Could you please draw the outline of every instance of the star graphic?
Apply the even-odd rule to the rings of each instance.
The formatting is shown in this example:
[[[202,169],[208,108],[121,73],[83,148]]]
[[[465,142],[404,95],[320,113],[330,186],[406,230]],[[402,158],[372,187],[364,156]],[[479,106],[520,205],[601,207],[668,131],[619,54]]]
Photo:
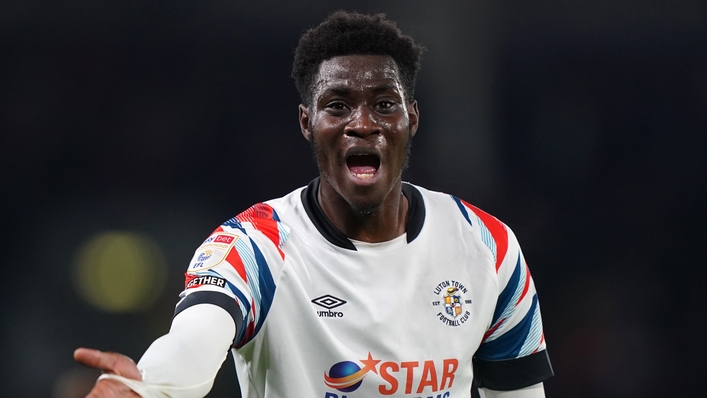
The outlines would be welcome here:
[[[362,371],[365,375],[368,371],[372,371],[377,374],[378,374],[376,367],[376,365],[382,360],[374,360],[372,357],[370,351],[368,354],[368,358],[363,360],[359,361],[364,364],[364,369],[363,367]]]

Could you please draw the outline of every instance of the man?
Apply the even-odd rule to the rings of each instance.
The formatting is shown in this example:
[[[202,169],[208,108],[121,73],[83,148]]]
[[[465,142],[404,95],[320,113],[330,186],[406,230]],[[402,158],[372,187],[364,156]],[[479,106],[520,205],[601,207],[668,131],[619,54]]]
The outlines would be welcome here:
[[[321,177],[286,196],[254,206],[218,227],[197,250],[188,270],[186,283],[169,333],[154,342],[137,365],[119,354],[80,349],[74,355],[79,362],[105,371],[90,396],[192,397],[205,395],[231,347],[244,397],[318,397],[329,398],[387,396],[412,397],[469,397],[474,378],[486,397],[544,398],[542,381],[551,376],[534,285],[514,235],[503,223],[458,198],[401,182],[401,177],[419,121],[419,110],[413,94],[422,48],[382,16],[339,12],[303,35],[296,51],[293,74],[302,98],[298,116],[302,133],[313,146]]]

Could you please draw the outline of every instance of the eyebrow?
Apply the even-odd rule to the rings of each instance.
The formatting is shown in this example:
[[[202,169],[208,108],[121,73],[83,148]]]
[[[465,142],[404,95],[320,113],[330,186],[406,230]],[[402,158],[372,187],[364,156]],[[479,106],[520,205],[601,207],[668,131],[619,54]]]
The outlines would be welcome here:
[[[352,91],[349,87],[342,85],[338,85],[340,86],[335,86],[327,88],[324,92],[322,92],[321,96],[332,95],[346,96],[347,95],[351,93]]]
[[[372,89],[376,92],[381,92],[389,90],[396,91],[397,91],[398,87],[397,85],[393,84],[383,84],[381,85],[376,86]]]
[[[322,96],[331,95],[335,95],[344,96],[348,95],[353,91],[350,87],[343,85],[338,85],[327,88],[322,94]],[[390,90],[398,92],[398,86],[394,84],[390,83],[388,84],[384,84],[373,86],[372,90],[377,93],[384,92]]]

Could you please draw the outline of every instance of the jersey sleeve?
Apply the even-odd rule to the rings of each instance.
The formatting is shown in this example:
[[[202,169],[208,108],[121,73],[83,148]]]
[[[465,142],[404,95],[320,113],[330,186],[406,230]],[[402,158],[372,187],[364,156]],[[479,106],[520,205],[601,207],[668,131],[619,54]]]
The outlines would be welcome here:
[[[222,224],[197,248],[186,273],[185,288],[180,295],[181,299],[176,308],[175,315],[196,304],[208,303],[216,305],[228,311],[234,319],[237,328],[233,346],[238,348],[250,341],[258,332],[268,314],[276,288],[275,281],[284,264],[285,255],[282,249],[289,236],[289,230],[281,221],[275,210],[268,204],[260,203]]]
[[[493,390],[506,391],[519,389],[539,383],[552,376],[553,372],[546,349],[539,303],[534,283],[518,242],[510,228],[496,218],[465,202],[455,198],[468,222],[479,226],[481,239],[491,252],[498,283],[498,295],[495,308],[491,322],[473,359],[475,382],[478,386]]]

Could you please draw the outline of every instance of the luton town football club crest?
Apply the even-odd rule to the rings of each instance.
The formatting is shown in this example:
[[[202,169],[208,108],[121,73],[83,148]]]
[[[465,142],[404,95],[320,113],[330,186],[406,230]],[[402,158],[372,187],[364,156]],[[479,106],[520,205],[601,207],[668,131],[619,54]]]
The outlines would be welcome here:
[[[441,307],[437,315],[440,321],[446,325],[455,327],[463,324],[469,319],[470,313],[465,307],[473,302],[469,299],[464,299],[464,295],[468,294],[468,289],[464,284],[454,280],[447,280],[439,283],[434,289],[434,293],[439,299],[434,300],[431,304],[435,307]]]
[[[454,318],[461,314],[462,310],[461,297],[458,293],[459,289],[455,287],[448,287],[446,292],[443,296],[444,300],[444,304],[446,313]]]

